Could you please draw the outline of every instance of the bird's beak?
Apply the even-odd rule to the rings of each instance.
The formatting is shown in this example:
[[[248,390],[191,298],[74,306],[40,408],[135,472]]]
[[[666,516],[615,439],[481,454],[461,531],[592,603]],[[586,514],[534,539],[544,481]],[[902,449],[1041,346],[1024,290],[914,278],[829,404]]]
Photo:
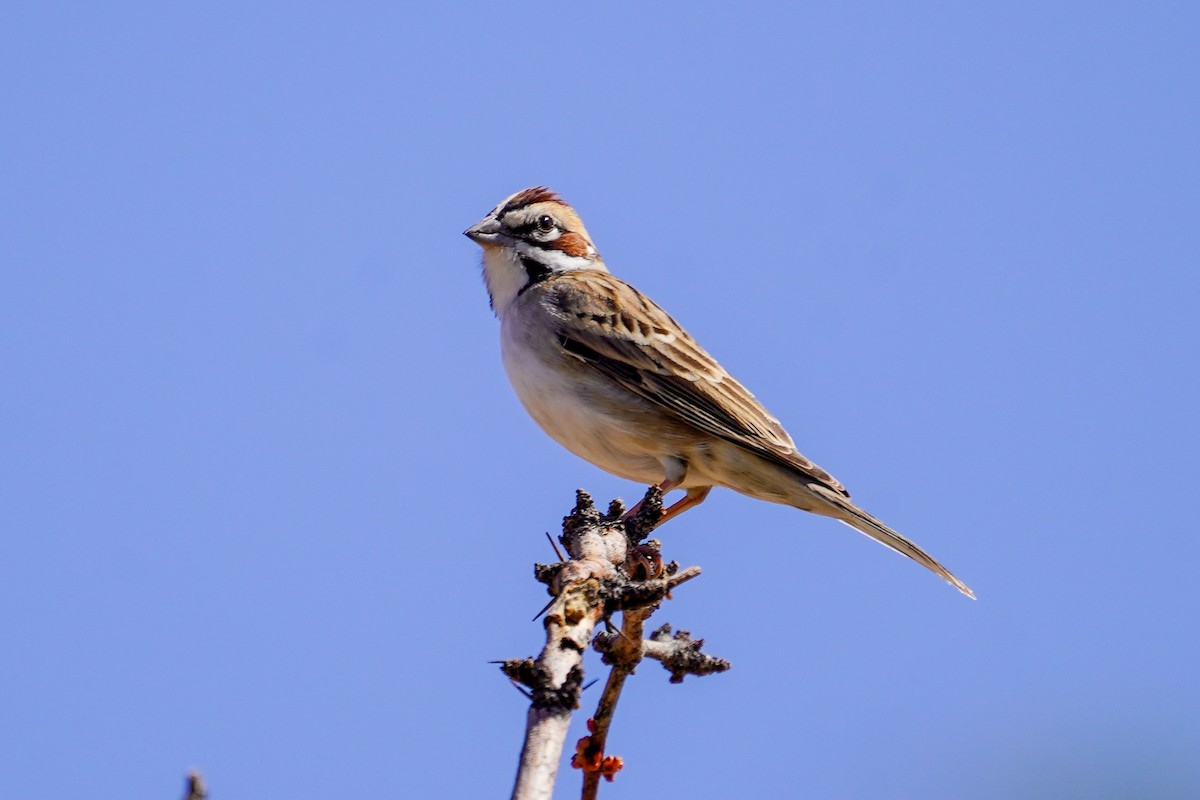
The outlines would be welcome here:
[[[497,220],[489,216],[464,231],[464,235],[482,246],[486,246],[500,243],[503,229]]]

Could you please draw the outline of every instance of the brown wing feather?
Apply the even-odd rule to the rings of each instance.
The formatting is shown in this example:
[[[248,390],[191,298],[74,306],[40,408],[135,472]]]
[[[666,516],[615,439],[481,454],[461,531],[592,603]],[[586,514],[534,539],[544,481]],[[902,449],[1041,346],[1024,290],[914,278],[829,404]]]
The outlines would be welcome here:
[[[557,274],[544,285],[545,296],[561,322],[557,331],[562,347],[632,392],[668,410],[696,428],[798,471],[849,498],[849,494],[835,478],[799,453],[787,432],[765,408],[660,307],[617,277],[602,271],[582,271]]]

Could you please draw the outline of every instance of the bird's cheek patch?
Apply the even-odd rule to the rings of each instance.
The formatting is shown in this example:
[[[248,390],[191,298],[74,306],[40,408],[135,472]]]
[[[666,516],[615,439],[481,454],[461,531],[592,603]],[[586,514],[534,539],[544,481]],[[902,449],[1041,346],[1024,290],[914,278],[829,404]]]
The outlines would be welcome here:
[[[588,257],[590,254],[590,248],[586,239],[578,234],[571,232],[566,232],[561,235],[550,244],[551,247],[573,257]]]

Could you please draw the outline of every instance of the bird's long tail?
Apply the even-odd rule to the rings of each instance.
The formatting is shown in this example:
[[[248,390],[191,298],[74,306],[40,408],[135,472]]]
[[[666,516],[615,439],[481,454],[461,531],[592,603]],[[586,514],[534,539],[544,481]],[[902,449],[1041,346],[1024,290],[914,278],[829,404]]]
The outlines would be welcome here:
[[[973,591],[940,563],[914,543],[855,505],[843,496],[819,484],[809,484],[808,489],[832,507],[828,512],[822,511],[846,524],[896,552],[900,553],[919,563],[945,580],[970,598],[975,599]]]

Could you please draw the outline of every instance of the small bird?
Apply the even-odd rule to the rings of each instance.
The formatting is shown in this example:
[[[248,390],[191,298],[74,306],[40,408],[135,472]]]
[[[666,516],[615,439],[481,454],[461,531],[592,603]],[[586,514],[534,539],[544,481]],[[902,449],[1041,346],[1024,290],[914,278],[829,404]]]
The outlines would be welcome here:
[[[849,493],[837,479],[798,452],[792,438],[772,415],[664,310],[632,286],[610,273],[576,212],[549,188],[535,187],[511,195],[464,233],[483,248],[483,275],[493,310],[500,321],[502,357],[509,378],[525,409],[546,433],[574,454],[621,478],[657,486],[665,493],[682,488],[687,494],[664,511],[663,522],[702,502],[714,486],[837,519],[933,571],[969,597],[974,593],[928,553],[851,502]]]

